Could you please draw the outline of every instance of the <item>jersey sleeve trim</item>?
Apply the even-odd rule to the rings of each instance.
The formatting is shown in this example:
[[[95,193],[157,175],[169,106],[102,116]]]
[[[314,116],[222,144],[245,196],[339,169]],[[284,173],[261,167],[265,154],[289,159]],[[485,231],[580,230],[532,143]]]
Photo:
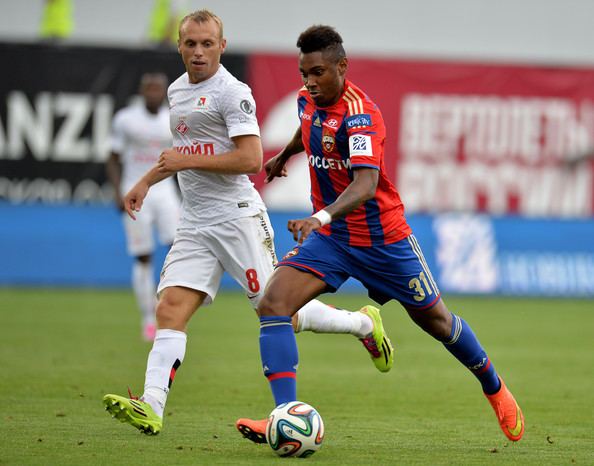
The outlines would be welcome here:
[[[359,95],[352,87],[347,87],[342,98],[347,102],[348,110],[348,116],[350,116],[364,113],[364,107],[363,102],[364,96]]]
[[[228,133],[230,138],[237,137],[237,136],[254,135],[259,137],[260,133],[258,125],[246,124],[241,125],[235,125],[231,128],[230,128]]]

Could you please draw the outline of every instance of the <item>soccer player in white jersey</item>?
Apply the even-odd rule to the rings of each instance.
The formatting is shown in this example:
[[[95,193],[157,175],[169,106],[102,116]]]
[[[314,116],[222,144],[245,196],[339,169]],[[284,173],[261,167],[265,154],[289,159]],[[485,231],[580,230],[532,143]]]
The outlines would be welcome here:
[[[187,71],[169,87],[170,124],[174,147],[163,151],[158,163],[129,191],[124,200],[125,209],[132,218],[136,217],[151,186],[177,172],[183,200],[181,219],[173,245],[164,263],[158,290],[157,320],[158,330],[148,359],[143,397],[137,399],[108,394],[103,399],[107,410],[115,417],[132,425],[147,434],[156,434],[161,431],[164,406],[175,375],[184,358],[186,343],[186,325],[196,309],[211,302],[215,298],[223,271],[227,271],[244,289],[253,307],[257,306],[276,261],[272,229],[263,202],[247,176],[261,170],[263,156],[253,98],[249,87],[236,79],[219,63],[226,46],[221,19],[209,11],[199,10],[186,16],[180,23],[178,48]],[[311,301],[298,311],[294,326],[297,331],[306,330],[322,333],[349,333],[359,338],[371,355],[373,362],[380,371],[387,372],[393,364],[393,350],[384,330],[378,310],[368,305],[356,313],[335,309],[318,301]]]
[[[163,105],[168,83],[167,77],[161,73],[146,73],[141,77],[140,90],[142,101],[119,110],[114,117],[112,125],[111,154],[106,165],[108,178],[114,187],[116,204],[120,210],[124,212],[124,196],[145,173],[156,164],[162,151],[171,146],[171,134],[169,128],[169,113],[167,108]],[[123,213],[123,221],[126,234],[128,252],[134,259],[132,274],[132,285],[141,314],[142,328],[142,336],[147,341],[153,341],[156,330],[155,316],[156,302],[156,289],[151,261],[155,246],[153,238],[153,226],[157,230],[160,242],[168,246],[172,245],[179,216],[179,197],[173,179],[169,178],[158,184],[147,196],[144,202],[143,210],[134,222],[126,213]]]

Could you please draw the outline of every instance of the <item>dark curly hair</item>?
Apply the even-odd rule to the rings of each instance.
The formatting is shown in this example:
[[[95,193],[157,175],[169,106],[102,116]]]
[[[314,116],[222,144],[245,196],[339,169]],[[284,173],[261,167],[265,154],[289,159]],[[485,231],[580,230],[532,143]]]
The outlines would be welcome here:
[[[296,44],[300,51],[305,54],[320,51],[337,62],[346,57],[346,54],[342,44],[343,40],[339,33],[333,27],[324,25],[315,25],[310,27],[300,34]]]

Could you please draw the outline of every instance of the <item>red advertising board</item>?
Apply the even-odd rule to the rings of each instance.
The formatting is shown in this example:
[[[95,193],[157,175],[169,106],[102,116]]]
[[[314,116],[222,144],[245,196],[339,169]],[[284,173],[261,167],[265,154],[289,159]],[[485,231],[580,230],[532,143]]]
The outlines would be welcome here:
[[[385,59],[350,57],[348,78],[364,90],[380,106],[387,126],[386,167],[402,196],[409,212],[473,211],[494,214],[515,214],[534,217],[587,217],[594,213],[593,191],[594,165],[591,159],[572,164],[568,161],[584,158],[594,151],[594,69],[580,68],[509,65],[489,63]],[[298,125],[295,95],[301,85],[297,56],[254,54],[248,61],[248,80],[257,103],[266,155],[271,156],[286,143]],[[265,194],[270,188],[262,185],[262,175],[255,180],[271,208],[277,204]],[[297,184],[293,183],[286,194],[294,198]],[[307,190],[307,180],[303,180],[299,190]],[[284,195],[278,189],[274,198]]]

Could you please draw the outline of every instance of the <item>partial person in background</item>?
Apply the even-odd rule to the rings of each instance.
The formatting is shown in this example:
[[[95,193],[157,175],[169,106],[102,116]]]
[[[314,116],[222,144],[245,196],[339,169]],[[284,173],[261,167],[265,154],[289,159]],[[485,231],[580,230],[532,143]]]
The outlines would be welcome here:
[[[155,165],[162,151],[171,146],[171,134],[169,128],[169,111],[163,104],[165,99],[168,81],[164,74],[156,73],[147,73],[142,76],[140,85],[141,103],[129,105],[116,113],[112,126],[111,153],[106,166],[107,175],[114,188],[116,205],[124,213],[124,196],[144,174],[149,169]],[[154,188],[145,200],[143,210],[134,222],[127,214],[123,213],[123,221],[126,233],[128,253],[134,257],[132,273],[132,285],[142,317],[142,335],[145,340],[153,341],[156,329],[155,317],[156,301],[156,288],[152,260],[155,245],[153,228],[156,228],[161,243],[170,246],[173,242],[178,222],[180,201],[174,180],[169,178]]]
[[[164,407],[175,376],[184,359],[187,341],[187,324],[197,309],[211,303],[215,299],[225,270],[242,287],[254,308],[258,305],[275,264],[274,234],[263,201],[247,175],[261,170],[263,154],[255,104],[250,88],[230,74],[219,61],[226,47],[221,19],[207,10],[200,10],[186,16],[181,22],[178,48],[187,71],[168,88],[170,123],[174,147],[163,151],[159,160],[126,195],[124,202],[128,214],[133,218],[144,208],[145,197],[155,185],[177,173],[183,198],[181,222],[173,245],[165,261],[158,288],[159,298],[157,313],[158,330],[147,363],[143,396],[139,399],[107,394],[103,399],[106,409],[115,417],[148,434],[158,434],[162,428]],[[348,333],[360,338],[378,370],[388,372],[393,365],[393,353],[390,341],[385,334],[378,308],[367,306],[355,313],[333,308],[315,299],[302,306],[293,322],[297,328],[322,333]],[[278,383],[284,383],[284,373]]]
[[[181,20],[187,12],[186,0],[155,0],[151,14],[149,30],[149,40],[155,45],[166,48],[172,48],[176,47],[178,39],[178,27]]]
[[[40,28],[40,36],[43,40],[50,41],[54,41],[64,39],[71,35],[73,28],[73,23],[72,4],[71,0],[45,0],[44,8]]]

